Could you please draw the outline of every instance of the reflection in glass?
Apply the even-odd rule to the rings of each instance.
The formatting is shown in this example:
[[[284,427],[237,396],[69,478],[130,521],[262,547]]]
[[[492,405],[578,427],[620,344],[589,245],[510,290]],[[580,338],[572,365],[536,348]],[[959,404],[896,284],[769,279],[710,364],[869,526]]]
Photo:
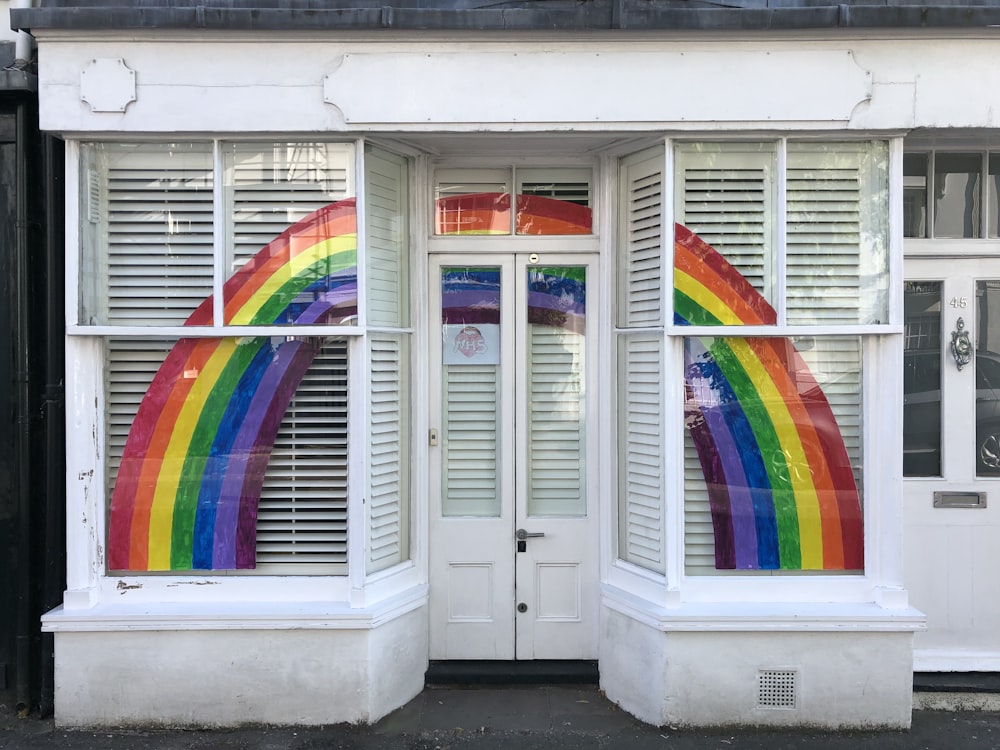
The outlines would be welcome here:
[[[906,153],[903,160],[904,182],[904,237],[921,238],[926,237],[927,223],[926,217],[927,209],[927,189],[928,157],[927,153]]]
[[[982,165],[982,155],[973,153],[939,153],[935,157],[934,180],[934,236],[938,238],[976,238],[980,236],[981,211],[980,180]]]
[[[527,269],[528,338],[527,343],[528,433],[528,480],[527,511],[530,516],[586,516],[585,451],[585,364],[586,269],[581,267],[556,267],[532,267]]]
[[[992,238],[1000,237],[1000,154],[989,154],[988,203],[988,236]]]
[[[904,476],[941,476],[941,305],[942,281],[911,281],[904,284],[904,300],[905,349],[904,358]]]
[[[976,287],[977,310],[976,335],[976,457],[977,475],[1000,475],[1000,280],[978,280]],[[997,326],[992,324],[997,319]]]

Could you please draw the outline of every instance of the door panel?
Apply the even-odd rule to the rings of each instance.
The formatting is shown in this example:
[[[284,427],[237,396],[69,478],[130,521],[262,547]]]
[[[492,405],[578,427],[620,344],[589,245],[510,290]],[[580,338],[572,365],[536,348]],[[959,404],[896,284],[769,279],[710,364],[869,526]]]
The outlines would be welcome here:
[[[594,485],[593,437],[587,429],[593,398],[586,385],[593,381],[592,320],[593,290],[587,287],[590,259],[559,256],[556,263],[532,262],[523,256],[436,256],[431,259],[431,326],[440,325],[441,336],[432,336],[431,439],[431,659],[579,659],[596,657],[597,609],[597,527],[587,487]]]
[[[997,447],[1000,428],[1000,292],[1000,265],[987,260],[951,259],[908,259],[905,294],[906,340],[904,359],[904,427],[905,579],[913,604],[928,615],[928,629],[915,638],[915,670],[1000,670],[1000,599],[996,595],[996,571],[1000,565],[1000,482]]]

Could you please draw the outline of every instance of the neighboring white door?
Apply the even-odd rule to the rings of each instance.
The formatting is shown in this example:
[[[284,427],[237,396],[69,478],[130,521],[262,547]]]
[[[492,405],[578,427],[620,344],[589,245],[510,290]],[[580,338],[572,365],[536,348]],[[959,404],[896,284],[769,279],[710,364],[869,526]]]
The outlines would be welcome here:
[[[905,311],[904,432],[905,581],[913,605],[927,614],[927,630],[915,636],[915,671],[1000,670],[1000,453],[1000,259],[948,257],[907,259],[906,263]]]
[[[596,301],[595,264],[591,256],[531,254],[432,255],[430,266],[431,385],[430,480],[430,615],[432,659],[591,659],[597,657],[598,571],[598,529],[596,519],[596,409]]]

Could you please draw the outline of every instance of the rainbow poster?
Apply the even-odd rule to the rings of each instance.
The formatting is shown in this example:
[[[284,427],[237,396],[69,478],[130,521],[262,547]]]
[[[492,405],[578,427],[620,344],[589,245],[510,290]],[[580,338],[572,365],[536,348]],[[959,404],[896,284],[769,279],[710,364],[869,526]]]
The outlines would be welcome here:
[[[320,337],[181,338],[171,349],[146,392],[128,434],[112,496],[107,560],[110,570],[246,569],[255,567],[256,515],[265,473],[278,428],[291,399],[321,345]],[[358,315],[356,202],[350,198],[320,209],[293,225],[262,249],[224,284],[224,323],[249,326],[274,324],[337,325]],[[214,303],[210,296],[188,318],[186,326],[211,325]]]
[[[685,340],[686,425],[697,452],[708,491],[715,543],[717,569],[858,570],[864,567],[863,527],[859,494],[845,444],[828,400],[790,339],[779,337],[691,337]],[[677,325],[773,324],[777,317],[771,305],[716,251],[684,227],[675,226],[674,308]]]

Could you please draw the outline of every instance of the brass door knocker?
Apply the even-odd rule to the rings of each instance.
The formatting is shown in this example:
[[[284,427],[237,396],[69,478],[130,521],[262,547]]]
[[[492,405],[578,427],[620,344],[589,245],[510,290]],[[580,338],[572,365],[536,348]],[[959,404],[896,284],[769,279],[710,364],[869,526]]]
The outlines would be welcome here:
[[[959,317],[956,323],[956,330],[951,333],[951,343],[950,348],[957,365],[959,372],[972,361],[973,355],[973,348],[963,319]]]

